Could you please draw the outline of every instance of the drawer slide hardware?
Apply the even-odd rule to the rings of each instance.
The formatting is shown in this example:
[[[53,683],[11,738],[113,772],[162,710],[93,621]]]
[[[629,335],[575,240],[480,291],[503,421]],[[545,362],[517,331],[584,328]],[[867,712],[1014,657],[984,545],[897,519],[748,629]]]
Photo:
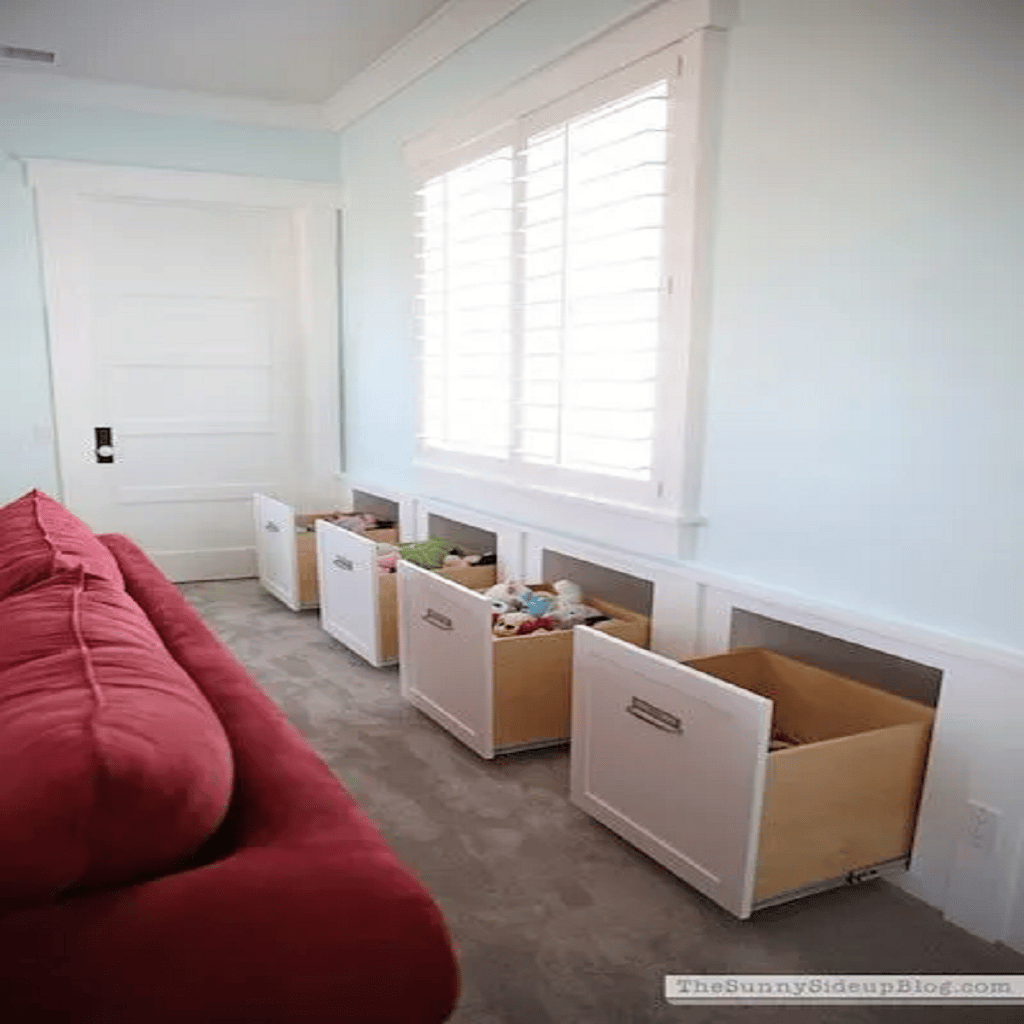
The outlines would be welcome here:
[[[664,731],[679,734],[683,734],[682,723],[680,718],[638,697],[633,696],[629,705],[625,706],[625,711],[642,721]]]
[[[422,617],[424,621],[436,628],[446,631],[452,631],[454,627],[450,618],[441,614],[432,608],[428,608],[426,612]]]

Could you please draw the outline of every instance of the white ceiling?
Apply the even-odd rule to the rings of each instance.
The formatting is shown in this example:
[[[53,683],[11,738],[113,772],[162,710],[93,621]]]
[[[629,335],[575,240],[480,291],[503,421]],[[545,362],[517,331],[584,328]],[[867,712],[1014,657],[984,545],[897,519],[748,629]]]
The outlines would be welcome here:
[[[58,66],[38,73],[235,97],[298,103],[322,103],[443,6],[447,0],[0,0],[0,44],[56,51]]]

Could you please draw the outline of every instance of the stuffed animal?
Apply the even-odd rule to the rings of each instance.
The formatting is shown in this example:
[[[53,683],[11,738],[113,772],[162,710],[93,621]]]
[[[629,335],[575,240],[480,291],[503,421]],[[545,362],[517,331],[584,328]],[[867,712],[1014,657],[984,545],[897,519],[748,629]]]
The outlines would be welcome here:
[[[575,625],[584,623],[586,616],[585,607],[581,604],[573,604],[557,601],[548,614],[551,619],[558,623],[559,628],[570,629]]]
[[[590,606],[583,604],[566,604],[556,603],[555,607],[548,614],[559,623],[561,628],[570,629],[576,625],[591,625],[607,620],[611,617]]]
[[[545,616],[531,618],[520,626],[515,635],[519,636],[526,635],[541,631],[556,631],[560,628],[558,623],[552,618]]]
[[[560,627],[555,620],[545,616],[532,616],[525,612],[514,612],[499,615],[493,623],[492,631],[496,637],[526,636],[539,631],[557,631]]]
[[[435,570],[443,566],[445,557],[453,552],[455,545],[441,539],[436,538],[428,540],[400,545],[401,557],[406,560],[423,568]]]
[[[350,513],[338,512],[326,518],[336,525],[360,535],[364,535],[371,530],[393,527],[395,522],[382,519],[374,514],[365,512],[354,512]]]
[[[531,593],[522,600],[523,610],[533,616],[538,617],[546,615],[553,606],[555,602],[553,598],[545,594],[537,593]]]
[[[531,621],[531,616],[523,612],[509,612],[498,616],[493,626],[494,635],[500,637],[508,637],[516,635],[525,624]]]
[[[579,585],[569,580],[564,579],[555,582],[552,586],[558,600],[568,605],[577,605],[583,603],[583,590]]]
[[[399,551],[397,547],[391,544],[382,542],[377,545],[376,551],[378,571],[379,574],[387,574],[397,572],[397,563],[399,559]]]
[[[501,600],[514,605],[520,604],[524,598],[533,592],[526,585],[514,579],[510,579],[496,584],[484,591],[484,595],[491,600]]]

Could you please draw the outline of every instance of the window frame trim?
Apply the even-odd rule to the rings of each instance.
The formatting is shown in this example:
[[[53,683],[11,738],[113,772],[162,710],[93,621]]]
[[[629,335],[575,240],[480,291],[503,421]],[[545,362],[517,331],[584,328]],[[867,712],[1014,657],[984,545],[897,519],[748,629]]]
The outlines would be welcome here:
[[[621,501],[623,512],[631,518],[646,513],[659,522],[669,515],[681,526],[701,524],[700,497],[703,463],[711,301],[712,222],[726,34],[736,15],[736,0],[662,0],[635,12],[497,94],[404,143],[405,155],[414,187],[511,140],[514,145],[556,111],[573,108],[574,94],[584,94],[671,50],[678,55],[678,75],[672,84],[672,153],[668,161],[672,178],[667,193],[664,271],[666,278],[662,353],[673,361],[659,376],[656,425],[654,431],[655,499],[648,502]],[[424,444],[418,407],[414,464],[436,489],[442,474],[451,473],[453,488],[476,476],[502,487],[555,495],[580,505],[616,506],[613,496],[587,496],[574,490],[567,471],[565,491],[519,478],[512,463],[442,450]],[[658,555],[676,556],[689,545],[659,545]]]

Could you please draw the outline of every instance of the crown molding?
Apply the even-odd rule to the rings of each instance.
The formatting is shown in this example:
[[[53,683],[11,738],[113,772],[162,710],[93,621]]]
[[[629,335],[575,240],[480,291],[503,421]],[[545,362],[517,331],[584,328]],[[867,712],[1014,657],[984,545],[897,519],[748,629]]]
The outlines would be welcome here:
[[[135,113],[202,118],[286,128],[329,131],[323,107],[315,104],[294,104],[233,97],[221,97],[191,92],[126,85],[31,71],[0,69],[0,101],[38,102],[89,108],[113,108]]]
[[[349,82],[325,103],[326,122],[330,128],[339,131],[397,93],[477,37],[509,16],[530,0],[449,0],[440,9],[368,68]]]
[[[433,126],[405,140],[403,146],[408,165],[419,178],[434,172],[433,164],[439,156],[473,144],[486,145],[516,119],[596,79],[594,69],[624,67],[700,31],[729,29],[738,18],[738,0],[634,0],[634,6],[583,38],[553,59],[537,63],[504,89],[449,114]]]

